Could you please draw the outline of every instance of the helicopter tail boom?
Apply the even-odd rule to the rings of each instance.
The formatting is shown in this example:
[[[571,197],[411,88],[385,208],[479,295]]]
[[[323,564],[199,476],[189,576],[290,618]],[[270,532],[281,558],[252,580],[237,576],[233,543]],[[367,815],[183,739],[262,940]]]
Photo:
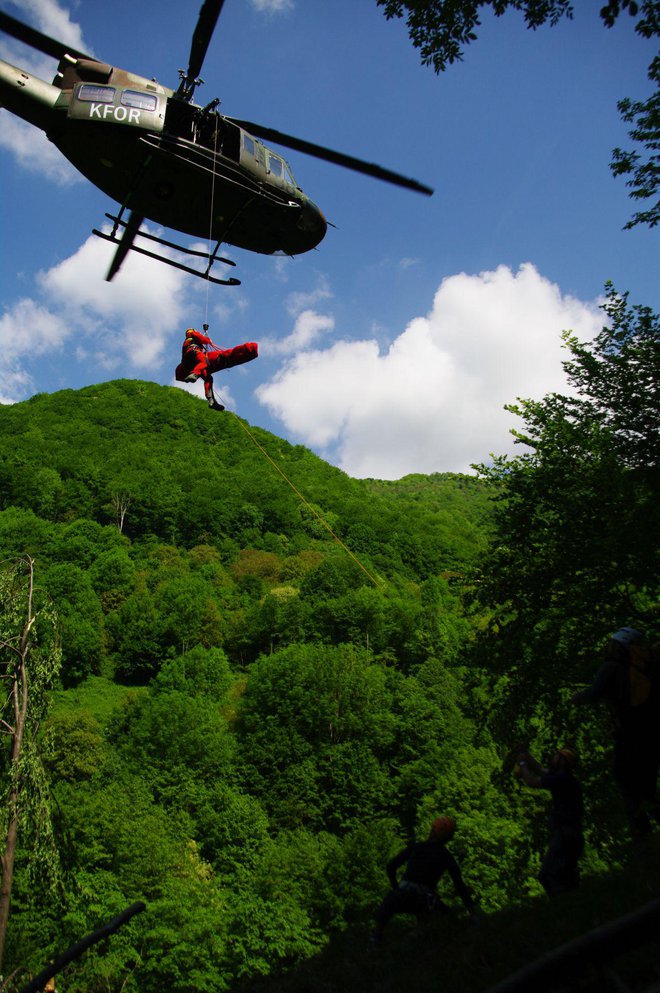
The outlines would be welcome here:
[[[21,69],[0,60],[0,106],[33,125],[47,132],[52,125],[55,113],[55,105],[60,94],[60,89]]]

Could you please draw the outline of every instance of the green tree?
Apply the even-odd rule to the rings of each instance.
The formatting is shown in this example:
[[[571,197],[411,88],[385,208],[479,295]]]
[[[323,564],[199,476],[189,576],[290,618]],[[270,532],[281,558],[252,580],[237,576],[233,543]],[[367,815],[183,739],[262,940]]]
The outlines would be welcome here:
[[[518,692],[509,694],[512,701],[532,706],[539,696],[550,695],[556,701],[560,684],[584,677],[594,668],[593,652],[616,625],[633,623],[657,634],[659,514],[657,497],[660,467],[660,404],[656,385],[660,379],[660,328],[657,316],[647,307],[632,306],[608,284],[604,310],[609,322],[591,343],[580,343],[572,333],[563,332],[570,359],[563,364],[574,393],[568,396],[552,394],[539,401],[522,400],[508,408],[524,420],[525,429],[512,432],[527,451],[513,459],[496,458],[492,465],[479,467],[496,494],[495,537],[475,591],[479,602],[492,614],[483,648],[492,664],[498,663]]]
[[[477,38],[476,30],[480,25],[480,14],[483,8],[491,8],[495,16],[501,16],[508,8],[522,12],[528,28],[535,29],[548,22],[554,26],[563,17],[572,18],[573,4],[567,0],[376,0],[388,19],[405,17],[412,42],[420,51],[423,65],[432,65],[437,74],[463,58],[464,48]],[[610,167],[615,175],[630,175],[627,185],[631,188],[631,197],[637,200],[656,198],[656,202],[639,212],[626,224],[627,229],[644,222],[653,228],[660,220],[660,116],[660,57],[656,55],[649,68],[648,77],[656,89],[646,101],[623,99],[617,104],[623,120],[633,126],[629,133],[631,140],[647,150],[647,157],[640,151],[615,149]],[[600,15],[605,27],[612,27],[623,10],[638,18],[634,30],[643,37],[650,38],[660,36],[660,0],[610,0],[601,8]]]
[[[46,692],[57,676],[60,659],[55,637],[55,619],[48,602],[38,595],[34,585],[34,560],[27,558],[0,573],[0,679],[7,691],[0,715],[0,761],[3,772],[1,809],[2,851],[0,858],[0,974],[2,964],[10,905],[19,826],[31,818],[35,831],[36,855],[40,856],[52,835],[49,803],[36,737],[39,723],[47,707]]]
[[[634,100],[626,98],[618,103],[618,108],[625,123],[632,125],[629,135],[632,140],[647,149],[647,156],[636,150],[615,148],[610,166],[615,176],[622,175],[628,176],[626,184],[631,190],[630,197],[638,201],[657,199],[633,215],[624,227],[631,228],[641,223],[654,227],[660,220],[660,55],[652,61],[648,74],[649,79],[656,88],[647,100]],[[660,33],[656,28],[655,34]]]

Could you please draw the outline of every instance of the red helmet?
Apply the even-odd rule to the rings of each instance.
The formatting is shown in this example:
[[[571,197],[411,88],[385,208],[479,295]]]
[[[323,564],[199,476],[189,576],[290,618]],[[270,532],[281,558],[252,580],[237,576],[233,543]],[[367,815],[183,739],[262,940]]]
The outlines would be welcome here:
[[[456,829],[456,823],[454,819],[448,816],[440,816],[434,820],[431,826],[431,830],[430,835],[433,840],[440,841],[447,841],[451,839]]]
[[[557,753],[563,757],[566,763],[569,768],[575,768],[579,763],[579,756],[577,751],[573,748],[569,746],[563,746],[557,749]]]

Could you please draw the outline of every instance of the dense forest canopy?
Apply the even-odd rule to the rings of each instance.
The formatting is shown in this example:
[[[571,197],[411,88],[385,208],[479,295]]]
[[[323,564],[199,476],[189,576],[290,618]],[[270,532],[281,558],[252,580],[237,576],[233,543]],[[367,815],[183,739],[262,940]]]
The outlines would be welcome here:
[[[40,764],[41,830],[28,817],[30,783],[25,780],[5,965],[20,977],[37,972],[51,956],[139,899],[148,910],[67,970],[65,991],[214,992],[309,957],[351,925],[366,925],[383,893],[385,861],[406,841],[423,836],[439,811],[457,818],[459,828],[452,848],[486,915],[541,894],[536,878],[545,832],[545,798],[520,789],[503,770],[502,759],[520,737],[543,756],[569,731],[584,757],[581,772],[587,800],[585,876],[609,873],[627,852],[625,822],[607,771],[608,745],[603,718],[595,713],[576,726],[566,701],[574,685],[589,678],[609,632],[624,621],[658,634],[657,401],[650,385],[658,379],[658,318],[609,289],[604,333],[588,346],[566,335],[571,396],[517,401],[522,455],[482,466],[480,475],[412,475],[398,481],[354,480],[311,454],[255,427],[250,430],[300,494],[287,486],[234,415],[217,416],[186,392],[125,380],[46,396],[0,410],[0,541],[7,570],[20,558],[32,560],[39,602],[57,615],[57,678],[46,715],[36,708],[29,730]],[[13,635],[23,599],[20,583],[2,603],[2,640]]]

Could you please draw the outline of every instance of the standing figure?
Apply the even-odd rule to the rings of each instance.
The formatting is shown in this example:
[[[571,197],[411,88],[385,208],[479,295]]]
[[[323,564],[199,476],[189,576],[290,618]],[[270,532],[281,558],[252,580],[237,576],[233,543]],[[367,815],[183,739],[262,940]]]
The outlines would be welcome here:
[[[455,889],[475,924],[477,919],[475,904],[470,891],[463,881],[458,864],[446,847],[446,843],[453,837],[457,823],[450,817],[442,816],[433,821],[428,840],[411,844],[398,853],[387,865],[386,869],[392,889],[385,897],[375,917],[376,925],[370,936],[370,943],[373,947],[381,941],[384,928],[395,914],[414,914],[419,920],[433,912],[449,912],[437,893],[437,884],[446,870],[449,874]],[[397,869],[406,864],[401,881],[397,881]]]
[[[548,848],[543,860],[538,878],[549,897],[576,888],[579,884],[579,862],[584,846],[582,830],[583,806],[582,787],[572,773],[578,762],[577,751],[568,747],[561,747],[554,753],[546,771],[526,753],[519,756],[514,772],[527,786],[546,789],[551,793]]]
[[[640,632],[629,626],[615,632],[610,639],[605,660],[589,687],[573,696],[572,702],[579,705],[605,702],[609,705],[612,717],[614,746],[613,773],[621,794],[633,837],[638,840],[651,830],[651,817],[660,824],[660,804],[657,794],[657,785],[660,766],[660,682],[658,678],[658,660]]]
[[[258,344],[254,342],[247,342],[228,349],[221,349],[213,343],[210,338],[190,327],[186,332],[182,348],[182,359],[175,371],[175,379],[180,382],[193,383],[199,378],[203,379],[205,396],[210,408],[216,410],[224,410],[223,406],[216,401],[213,391],[213,373],[250,361],[258,357]],[[204,331],[208,330],[208,325],[204,324]],[[208,346],[212,346],[211,350],[207,350]]]

